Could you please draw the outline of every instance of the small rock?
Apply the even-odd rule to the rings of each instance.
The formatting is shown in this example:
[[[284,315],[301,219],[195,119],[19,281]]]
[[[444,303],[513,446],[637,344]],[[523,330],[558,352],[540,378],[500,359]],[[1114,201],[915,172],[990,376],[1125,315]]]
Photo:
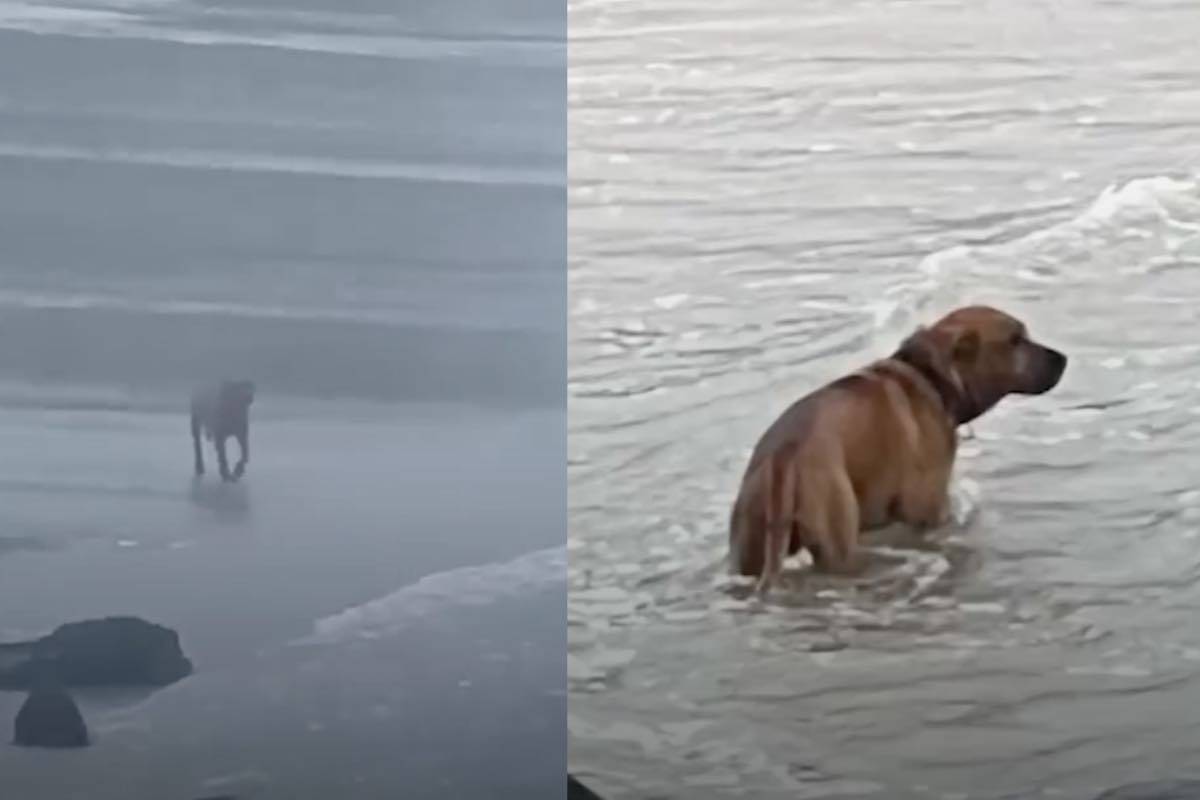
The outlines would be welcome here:
[[[85,722],[75,702],[66,691],[57,687],[47,686],[33,689],[16,715],[13,744],[26,747],[67,748],[86,747],[90,742]]]
[[[601,798],[577,780],[572,775],[568,774],[567,779],[567,800],[601,800]]]

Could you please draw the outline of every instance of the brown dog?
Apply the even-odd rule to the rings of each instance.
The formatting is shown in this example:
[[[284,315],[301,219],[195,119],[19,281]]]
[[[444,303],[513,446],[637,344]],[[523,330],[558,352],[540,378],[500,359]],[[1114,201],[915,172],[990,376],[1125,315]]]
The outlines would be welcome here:
[[[982,415],[1008,394],[1042,394],[1057,385],[1068,363],[1064,354],[1031,341],[1022,322],[992,307],[972,306],[953,311],[930,328],[919,328],[890,356],[805,396],[788,408],[765,432],[754,449],[730,517],[730,565],[739,574],[759,577],[758,592],[765,592],[780,571],[784,557],[808,549],[818,570],[843,574],[857,573],[862,565],[858,547],[859,532],[898,521],[923,529],[943,524],[949,513],[948,488],[958,443],[957,427]]]

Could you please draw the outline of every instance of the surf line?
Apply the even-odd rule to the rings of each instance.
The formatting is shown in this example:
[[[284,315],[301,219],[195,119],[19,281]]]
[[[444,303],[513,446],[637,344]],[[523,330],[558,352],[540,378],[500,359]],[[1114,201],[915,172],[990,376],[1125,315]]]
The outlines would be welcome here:
[[[540,591],[567,582],[567,550],[564,545],[528,553],[508,561],[456,568],[427,575],[388,594],[315,621],[312,633],[290,643],[294,645],[331,644],[351,639],[375,639],[397,631],[412,623],[432,617],[449,608],[490,605],[503,598]]]

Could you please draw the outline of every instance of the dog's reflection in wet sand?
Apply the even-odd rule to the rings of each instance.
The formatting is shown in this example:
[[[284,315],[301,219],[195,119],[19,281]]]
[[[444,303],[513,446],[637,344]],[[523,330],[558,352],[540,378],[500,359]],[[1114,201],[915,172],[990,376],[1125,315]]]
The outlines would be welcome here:
[[[219,521],[232,523],[245,521],[251,514],[251,502],[247,485],[243,483],[219,483],[205,482],[201,477],[194,477],[191,482],[189,492],[189,499],[194,506],[209,513]]]

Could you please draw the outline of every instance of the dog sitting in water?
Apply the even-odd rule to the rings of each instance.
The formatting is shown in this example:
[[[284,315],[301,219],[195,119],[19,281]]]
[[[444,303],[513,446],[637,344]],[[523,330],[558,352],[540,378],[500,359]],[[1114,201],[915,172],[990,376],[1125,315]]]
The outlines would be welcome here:
[[[1066,355],[1032,341],[1023,322],[986,305],[956,309],[932,326],[914,331],[893,354],[795,401],[763,434],[752,453],[730,516],[730,567],[738,574],[758,577],[757,591],[764,594],[781,571],[783,559],[806,548],[818,570],[847,575],[859,573],[863,565],[858,543],[860,532],[900,521],[922,530],[943,524],[949,517],[949,484],[958,442],[957,428],[982,415],[1008,394],[1038,395],[1057,385],[1067,365]]]
[[[205,471],[201,440],[202,436],[212,443],[217,455],[220,474],[223,481],[232,482],[242,477],[249,459],[249,409],[254,400],[255,384],[247,380],[227,380],[214,385],[200,387],[191,396],[191,434],[193,445],[195,475],[202,476]],[[241,454],[231,474],[228,466],[225,443],[232,436],[238,443]]]

